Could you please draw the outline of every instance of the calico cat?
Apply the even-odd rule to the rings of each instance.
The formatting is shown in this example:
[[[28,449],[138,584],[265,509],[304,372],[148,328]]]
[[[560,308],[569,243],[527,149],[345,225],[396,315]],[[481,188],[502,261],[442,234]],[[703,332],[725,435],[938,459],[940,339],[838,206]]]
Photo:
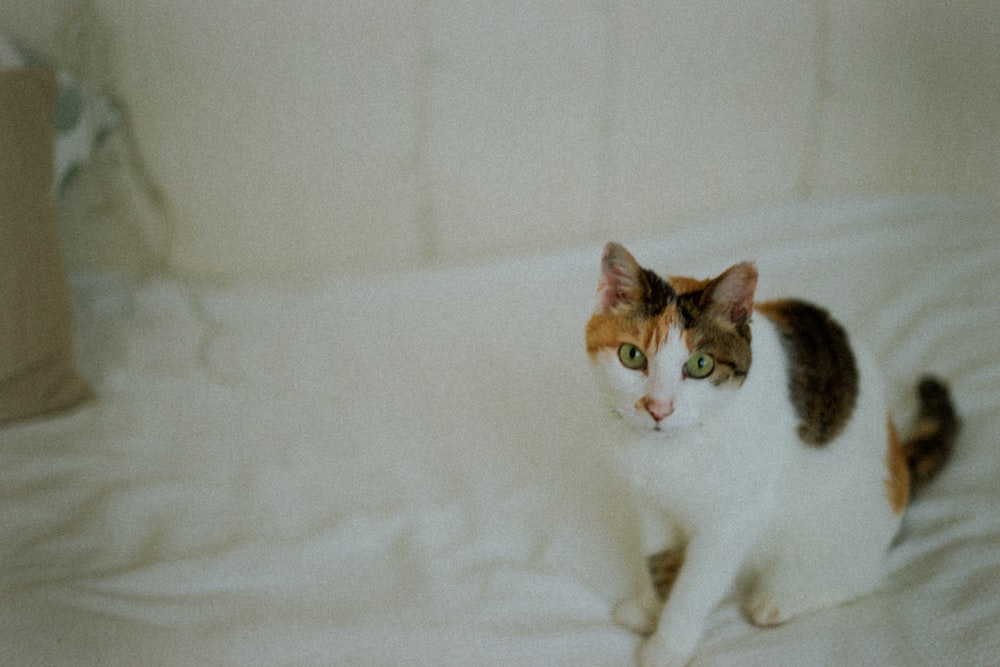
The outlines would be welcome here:
[[[614,414],[631,427],[629,441],[615,444],[616,459],[634,496],[643,550],[642,567],[652,575],[639,593],[618,603],[613,613],[617,622],[648,637],[639,654],[642,665],[684,665],[700,641],[707,615],[734,590],[750,623],[763,627],[775,626],[805,612],[847,601],[873,589],[882,575],[886,551],[896,533],[914,485],[931,477],[946,459],[958,430],[958,419],[944,383],[927,377],[919,385],[920,412],[912,436],[902,442],[888,413],[882,380],[869,357],[850,346],[846,332],[825,310],[798,300],[754,302],[758,273],[753,263],[736,264],[714,279],[664,278],[641,266],[623,246],[609,242],[602,256],[597,308],[586,327],[586,345],[603,398]]]

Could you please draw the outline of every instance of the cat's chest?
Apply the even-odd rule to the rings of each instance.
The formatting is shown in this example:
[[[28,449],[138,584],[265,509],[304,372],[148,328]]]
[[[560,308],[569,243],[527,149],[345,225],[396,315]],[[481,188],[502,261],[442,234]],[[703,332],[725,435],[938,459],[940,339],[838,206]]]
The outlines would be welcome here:
[[[738,438],[731,433],[716,433],[710,431],[685,437],[661,438],[654,434],[636,440],[619,449],[616,456],[618,469],[634,493],[647,502],[651,501],[683,523],[693,524],[716,520],[733,514],[762,508],[773,494],[774,485],[784,467],[783,456],[767,442],[755,442],[752,433],[744,433]]]

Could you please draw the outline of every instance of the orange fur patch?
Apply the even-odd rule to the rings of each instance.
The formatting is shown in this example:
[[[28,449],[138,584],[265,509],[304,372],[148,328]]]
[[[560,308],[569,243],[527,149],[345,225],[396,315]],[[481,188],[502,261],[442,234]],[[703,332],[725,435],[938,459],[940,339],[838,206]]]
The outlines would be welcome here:
[[[586,325],[586,344],[588,353],[592,358],[600,349],[614,347],[620,344],[624,335],[629,335],[634,338],[635,334],[632,326],[627,326],[628,318],[612,313],[597,313],[592,316]],[[638,344],[637,340],[634,344]]]
[[[679,295],[706,289],[712,281],[711,279],[698,280],[693,278],[678,276],[668,276],[667,278],[670,284]]]
[[[660,346],[666,343],[670,330],[678,324],[680,320],[680,314],[676,306],[670,306],[655,320],[651,323],[650,332],[650,343],[653,350],[658,350]]]
[[[911,483],[910,472],[902,445],[895,426],[890,416],[887,422],[888,430],[888,439],[886,457],[886,463],[888,471],[888,476],[885,481],[887,498],[891,508],[897,515],[903,512],[908,503]]]
[[[593,357],[601,348],[617,349],[622,343],[630,343],[638,346],[648,355],[653,355],[666,340],[670,330],[679,320],[679,314],[676,308],[672,306],[652,320],[637,317],[627,311],[593,314],[586,327],[586,342],[588,354]]]

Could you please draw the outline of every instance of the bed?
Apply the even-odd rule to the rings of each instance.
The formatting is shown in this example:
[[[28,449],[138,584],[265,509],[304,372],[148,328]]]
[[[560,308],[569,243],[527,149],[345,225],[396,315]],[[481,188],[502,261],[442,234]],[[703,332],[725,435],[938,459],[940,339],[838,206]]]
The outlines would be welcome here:
[[[590,381],[582,328],[593,306],[601,242],[573,249],[455,266],[336,278],[305,286],[274,283],[212,287],[160,273],[144,276],[95,271],[71,272],[77,366],[96,397],[73,409],[0,427],[0,665],[627,665],[640,640],[611,622],[610,607],[643,574],[630,568],[637,543],[620,485],[604,455],[613,444]],[[965,425],[952,461],[908,509],[883,587],[865,598],[764,631],[748,626],[731,600],[715,609],[694,665],[1000,665],[1000,307],[1000,209],[988,202],[937,197],[884,198],[800,203],[706,221],[696,229],[625,241],[639,258],[663,272],[707,276],[740,259],[756,259],[761,275],[759,297],[798,295],[826,305],[877,353],[893,387],[897,422],[907,422],[917,376],[931,370],[949,381]]]

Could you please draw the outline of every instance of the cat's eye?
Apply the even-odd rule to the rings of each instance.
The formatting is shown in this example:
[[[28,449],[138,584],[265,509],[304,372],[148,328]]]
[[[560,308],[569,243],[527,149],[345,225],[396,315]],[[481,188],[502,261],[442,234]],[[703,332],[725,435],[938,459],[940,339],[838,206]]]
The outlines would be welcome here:
[[[715,360],[711,355],[704,353],[696,353],[689,358],[684,367],[686,376],[695,379],[702,379],[708,377],[713,372],[715,365]]]
[[[621,362],[626,368],[634,370],[640,370],[646,366],[646,356],[637,346],[627,343],[623,343],[619,348],[618,355]]]

